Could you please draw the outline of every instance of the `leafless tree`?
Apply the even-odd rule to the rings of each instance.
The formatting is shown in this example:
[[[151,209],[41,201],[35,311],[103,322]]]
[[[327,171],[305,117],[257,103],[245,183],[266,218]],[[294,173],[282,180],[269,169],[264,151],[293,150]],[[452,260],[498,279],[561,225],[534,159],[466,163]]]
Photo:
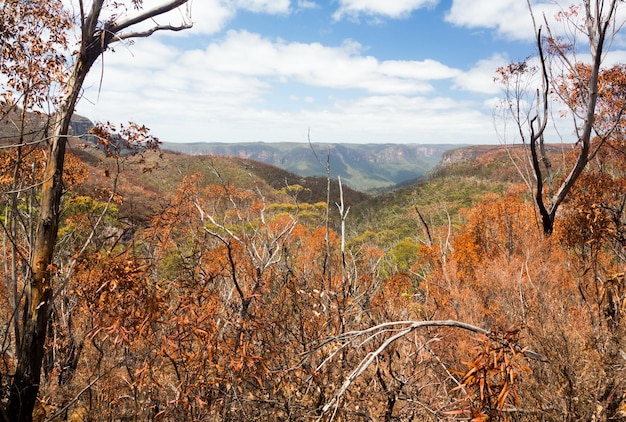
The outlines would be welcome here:
[[[560,11],[555,18],[566,27],[565,36],[559,35],[546,16],[542,17],[543,24],[537,21],[531,1],[527,1],[535,29],[538,66],[532,67],[527,60],[499,69],[500,76],[505,86],[507,111],[515,123],[523,143],[529,147],[530,181],[544,234],[549,235],[553,232],[557,211],[601,144],[592,142],[597,136],[601,141],[607,134],[600,134],[595,124],[599,77],[606,55],[623,25],[618,11],[624,0],[583,0],[581,4]],[[575,106],[564,98],[560,98],[568,108],[573,122],[576,139],[576,159],[566,171],[566,177],[556,185],[552,172],[552,165],[546,146],[549,141],[546,129],[554,125],[554,116],[551,109],[552,94],[558,95],[563,90],[558,87],[565,81],[580,88],[580,100]],[[524,76],[535,70],[539,76],[538,88],[534,89],[517,85]],[[580,71],[583,64],[589,68],[589,73]],[[580,45],[582,39],[586,45],[583,49]],[[522,99],[530,91],[530,96]],[[588,61],[581,59],[588,56]]]

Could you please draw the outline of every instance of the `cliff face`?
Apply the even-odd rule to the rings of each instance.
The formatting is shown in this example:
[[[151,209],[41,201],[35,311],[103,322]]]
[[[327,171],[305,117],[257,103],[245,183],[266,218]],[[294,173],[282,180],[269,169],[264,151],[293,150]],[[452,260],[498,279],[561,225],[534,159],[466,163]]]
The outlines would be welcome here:
[[[312,146],[307,143],[271,143],[257,142],[232,144],[224,143],[200,143],[186,144],[164,143],[163,148],[194,155],[203,154],[210,154],[232,156],[254,160],[273,165],[304,176],[326,176],[326,163],[329,158],[332,178],[341,177],[343,183],[357,190],[366,191],[388,188],[407,180],[418,178],[438,164],[444,152],[453,147],[452,145],[390,144],[313,144]]]
[[[364,162],[386,164],[391,164],[405,162],[428,160],[432,157],[441,157],[442,153],[446,151],[449,146],[441,145],[393,144],[386,144],[378,145],[374,144],[366,145],[338,144],[331,147],[347,158],[356,162]]]
[[[474,161],[479,157],[489,152],[503,150],[511,146],[497,145],[492,145],[486,146],[480,145],[482,146],[468,146],[460,148],[451,149],[443,152],[439,166],[442,167],[465,162]]]
[[[16,107],[9,109],[5,108],[0,110],[0,145],[14,145],[19,137],[19,123],[21,116],[21,109]],[[49,115],[36,112],[26,112],[25,137],[27,141],[33,141],[41,139],[45,135],[43,132],[49,123]],[[94,124],[87,118],[76,114],[72,116],[70,130],[70,134],[76,136],[80,136],[88,133]]]
[[[441,161],[437,167],[443,167],[455,164],[464,163],[474,161],[480,157],[487,154],[494,154],[503,153],[507,150],[514,151],[526,149],[529,146],[522,144],[514,144],[510,145],[482,145],[466,146],[459,148],[449,149],[443,152],[441,156]],[[575,145],[569,144],[554,143],[556,144],[546,144],[544,147],[549,154],[562,154],[572,149]]]
[[[74,114],[71,121],[70,126],[70,133],[75,136],[81,136],[89,133],[89,132],[94,125],[93,125],[92,121],[85,117],[78,115]]]

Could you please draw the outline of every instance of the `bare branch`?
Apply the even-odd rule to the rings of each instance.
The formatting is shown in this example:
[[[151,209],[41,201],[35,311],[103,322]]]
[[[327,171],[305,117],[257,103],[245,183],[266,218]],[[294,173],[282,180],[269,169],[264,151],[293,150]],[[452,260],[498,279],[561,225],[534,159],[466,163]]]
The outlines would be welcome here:
[[[161,5],[152,8],[143,10],[139,13],[133,16],[113,22],[107,29],[114,34],[116,34],[132,26],[168,12],[177,8],[182,5],[186,4],[189,0],[171,0]],[[101,2],[103,0],[97,0]]]
[[[345,348],[351,342],[362,336],[368,336],[358,347],[362,346],[378,336],[386,332],[396,332],[388,338],[374,351],[369,353],[346,378],[341,387],[329,402],[324,405],[319,421],[332,407],[337,407],[340,399],[350,386],[378,357],[384,351],[394,342],[419,328],[432,327],[448,327],[457,328],[486,336],[492,338],[491,331],[464,322],[453,320],[433,320],[431,321],[399,321],[383,323],[363,330],[352,331],[333,336],[329,338],[316,348],[317,350],[331,343],[339,342],[340,346],[320,366],[324,365],[341,349]],[[518,344],[512,345],[518,351],[523,353],[529,359],[545,362],[547,358],[536,352],[521,348]],[[495,339],[501,342],[502,339]]]
[[[131,32],[115,36],[113,41],[118,41],[125,40],[131,38],[143,38],[151,36],[154,33],[158,31],[179,31],[191,28],[194,25],[191,23],[186,23],[180,26],[164,25],[160,25],[156,26],[144,31]]]
[[[339,400],[354,380],[359,377],[386,348],[395,341],[413,331],[413,328],[409,327],[400,331],[387,339],[373,352],[369,353],[367,357],[359,363],[356,369],[348,376],[339,390],[327,404],[322,409],[322,415],[326,413],[334,405],[338,405]],[[317,420],[321,420],[321,416]]]

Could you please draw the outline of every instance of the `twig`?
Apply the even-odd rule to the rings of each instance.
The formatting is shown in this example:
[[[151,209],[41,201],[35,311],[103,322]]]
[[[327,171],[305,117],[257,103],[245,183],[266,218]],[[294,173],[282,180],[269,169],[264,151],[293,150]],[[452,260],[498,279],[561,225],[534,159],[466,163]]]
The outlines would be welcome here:
[[[341,346],[326,359],[320,366],[322,366],[332,358],[338,351],[345,347],[348,341],[364,335],[368,335],[367,339],[361,343],[361,346],[373,338],[382,331],[386,331],[395,326],[399,331],[384,341],[375,351],[371,352],[363,359],[359,363],[345,380],[341,387],[331,400],[323,406],[319,421],[333,407],[335,408],[331,420],[336,412],[339,404],[340,399],[352,383],[356,379],[365,371],[390,344],[419,328],[430,327],[448,327],[457,328],[484,335],[488,337],[493,338],[491,331],[464,322],[453,320],[433,320],[431,321],[405,321],[387,322],[362,330],[346,332],[336,336],[331,337],[318,346],[317,350],[331,342],[342,342]],[[517,345],[512,345],[516,350],[524,354],[527,358],[544,362],[548,360],[543,355],[523,348]],[[501,341],[501,339],[495,339]]]

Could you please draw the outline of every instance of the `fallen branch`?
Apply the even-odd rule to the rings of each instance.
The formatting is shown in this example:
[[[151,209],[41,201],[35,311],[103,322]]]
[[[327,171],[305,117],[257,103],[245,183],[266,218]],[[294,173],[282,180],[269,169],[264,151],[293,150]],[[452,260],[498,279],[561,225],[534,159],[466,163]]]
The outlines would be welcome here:
[[[341,387],[331,400],[323,406],[319,421],[334,405],[336,410],[340,399],[354,381],[376,360],[378,356],[394,342],[419,328],[429,327],[448,327],[457,328],[484,335],[496,341],[502,341],[502,338],[496,338],[491,331],[473,325],[458,321],[452,320],[434,320],[432,321],[400,321],[383,323],[363,330],[352,331],[330,337],[316,348],[317,350],[331,343],[339,342],[343,344],[338,349],[344,348],[347,343],[363,336],[367,336],[366,340],[361,342],[361,346],[379,335],[386,332],[395,331],[395,333],[384,341],[376,350],[368,354],[347,377]],[[524,354],[527,358],[544,362],[548,359],[538,353],[522,348],[518,345],[512,345],[516,350]],[[330,358],[324,361],[320,367],[330,360]],[[336,355],[333,352],[331,356]]]

